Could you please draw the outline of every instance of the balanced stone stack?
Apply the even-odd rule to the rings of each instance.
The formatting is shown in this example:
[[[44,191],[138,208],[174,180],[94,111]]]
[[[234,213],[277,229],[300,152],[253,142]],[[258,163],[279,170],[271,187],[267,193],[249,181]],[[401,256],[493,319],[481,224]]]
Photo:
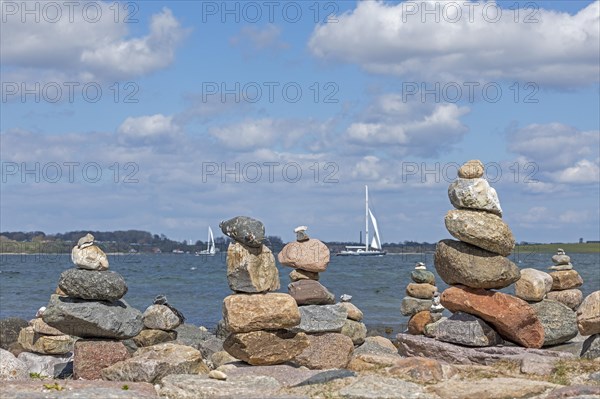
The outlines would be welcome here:
[[[458,172],[458,178],[449,185],[448,194],[451,203],[456,209],[449,211],[445,218],[446,229],[458,240],[442,240],[437,244],[434,261],[439,276],[448,284],[453,286],[444,291],[441,296],[441,304],[453,313],[463,312],[470,315],[467,322],[476,323],[479,327],[471,330],[472,340],[462,344],[482,346],[493,345],[499,341],[489,330],[494,330],[504,338],[525,347],[540,348],[544,343],[544,328],[534,308],[520,298],[493,290],[507,287],[520,279],[519,268],[507,258],[514,246],[515,240],[509,227],[502,219],[502,211],[496,192],[484,177],[484,166],[479,160],[472,160],[461,166]],[[459,319],[457,324],[464,321]]]
[[[133,340],[137,347],[145,347],[176,340],[177,338],[177,332],[174,330],[185,321],[185,317],[175,308],[168,303],[165,295],[158,295],[155,299],[153,304],[146,309],[142,316],[143,320],[144,328]]]
[[[94,244],[94,237],[89,233],[78,241],[71,254],[71,258],[76,267],[65,271],[61,274],[57,291],[61,294],[53,294],[42,317],[44,323],[62,333],[81,338],[106,339],[102,341],[92,341],[78,340],[74,346],[74,376],[88,379],[99,378],[101,369],[129,355],[121,341],[136,336],[143,329],[142,313],[130,306],[122,299],[128,289],[125,280],[120,274],[107,270],[109,266],[107,257],[101,249]],[[120,354],[108,360],[99,360],[98,356],[110,357],[111,354]]]
[[[583,292],[577,288],[584,284],[582,279],[578,272],[574,269],[569,256],[565,254],[564,250],[559,248],[556,254],[551,258],[554,264],[548,268],[552,270],[549,274],[552,279],[552,284],[551,289],[547,296],[548,298],[562,303],[575,311],[583,301]]]
[[[440,319],[444,308],[439,305],[439,303],[434,306],[433,300],[436,295],[439,297],[438,289],[435,285],[435,277],[433,273],[427,270],[424,262],[418,262],[411,274],[411,278],[413,282],[408,284],[406,291],[407,296],[402,300],[401,307],[401,313],[405,316],[409,316],[408,327],[408,333],[415,335],[420,335],[424,333],[425,326],[434,322]]]
[[[348,364],[355,344],[363,343],[366,336],[366,328],[362,322],[362,312],[348,302],[335,304],[335,295],[319,282],[319,273],[326,271],[330,258],[330,252],[328,247],[318,239],[309,238],[306,232],[307,226],[300,226],[294,230],[296,234],[296,241],[287,243],[278,255],[278,260],[282,265],[294,268],[290,275],[291,282],[288,286],[288,293],[295,301],[298,306],[301,320],[298,326],[290,329],[291,332],[308,334],[309,346],[297,357],[294,362],[312,369],[343,368]],[[352,313],[352,318],[348,319],[349,313]]]
[[[302,352],[309,344],[308,339],[303,332],[292,332],[288,330],[300,324],[300,313],[294,297],[283,293],[272,293],[280,288],[279,275],[272,252],[263,242],[265,234],[264,225],[258,220],[243,216],[238,216],[226,221],[221,222],[220,226],[223,233],[232,239],[227,252],[227,277],[229,286],[234,293],[223,300],[223,317],[225,330],[229,332],[223,347],[229,354],[252,365],[270,365],[283,363],[291,360]]]

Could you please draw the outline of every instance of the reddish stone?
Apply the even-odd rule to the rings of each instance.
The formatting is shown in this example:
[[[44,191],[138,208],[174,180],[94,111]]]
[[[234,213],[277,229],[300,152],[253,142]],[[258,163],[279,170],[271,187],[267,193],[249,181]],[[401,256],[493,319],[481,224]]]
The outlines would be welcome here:
[[[457,286],[446,289],[441,296],[441,304],[453,313],[460,311],[477,316],[489,323],[504,337],[525,347],[536,348],[541,348],[544,342],[544,329],[534,309],[525,301],[514,296],[498,292],[481,289],[476,289],[463,286]]]
[[[335,296],[325,287],[317,281],[313,280],[301,280],[288,284],[288,294],[292,296],[296,301],[298,305],[327,305],[335,303]]]
[[[416,335],[423,335],[424,331],[426,325],[434,322],[430,311],[426,310],[425,311],[421,311],[417,313],[411,317],[408,323],[408,330],[409,334]]]
[[[310,238],[309,240],[301,242],[296,241],[286,244],[278,255],[279,262],[283,265],[311,272],[324,272],[330,260],[330,252],[327,246],[319,240]]]
[[[74,346],[73,371],[75,379],[80,379],[93,380],[102,379],[101,374],[101,370],[116,363],[130,358],[131,356],[124,345],[121,341],[99,340],[78,340]]]

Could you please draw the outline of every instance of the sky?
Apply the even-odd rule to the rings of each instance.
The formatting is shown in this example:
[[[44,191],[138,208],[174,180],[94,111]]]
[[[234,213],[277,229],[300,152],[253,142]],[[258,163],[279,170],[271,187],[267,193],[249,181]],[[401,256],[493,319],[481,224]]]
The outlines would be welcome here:
[[[383,242],[434,241],[450,237],[444,226],[444,214],[452,208],[446,192],[461,163],[478,158],[486,165],[486,178],[497,191],[504,215],[518,242],[571,242],[600,239],[600,4],[595,1],[512,1],[298,2],[245,1],[43,2],[1,1],[1,75],[0,156],[1,160],[0,231],[145,230],[179,240],[206,240],[207,227],[241,214],[263,220],[267,234],[293,240],[295,226],[308,225],[308,235],[328,241],[357,241],[364,226],[364,188],[367,184]]]

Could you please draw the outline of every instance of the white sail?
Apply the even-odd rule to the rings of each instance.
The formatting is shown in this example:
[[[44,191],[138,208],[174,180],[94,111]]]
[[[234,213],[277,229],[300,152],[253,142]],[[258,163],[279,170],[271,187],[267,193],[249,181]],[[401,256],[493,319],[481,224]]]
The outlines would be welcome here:
[[[374,232],[373,239],[371,243],[371,247],[378,250],[382,249],[382,248],[379,235],[378,227],[376,219],[370,209],[369,208],[369,213],[371,221],[373,226]]]
[[[207,250],[209,254],[213,254],[217,251],[215,251],[215,246],[213,232],[210,226],[209,227],[209,240]]]

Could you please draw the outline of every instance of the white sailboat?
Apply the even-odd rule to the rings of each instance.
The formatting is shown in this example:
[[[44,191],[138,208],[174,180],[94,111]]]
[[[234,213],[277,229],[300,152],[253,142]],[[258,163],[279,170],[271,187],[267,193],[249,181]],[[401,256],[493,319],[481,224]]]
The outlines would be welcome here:
[[[377,220],[369,208],[368,201],[368,186],[365,186],[365,246],[346,246],[345,249],[336,254],[340,256],[382,256],[386,254],[386,251],[382,250],[382,246],[378,228]],[[370,219],[374,232],[371,243],[369,245],[369,221]]]
[[[196,256],[205,255],[209,256],[213,256],[215,255],[217,251],[215,246],[213,233],[211,228],[209,225],[208,230],[208,232],[207,249],[195,253]]]

